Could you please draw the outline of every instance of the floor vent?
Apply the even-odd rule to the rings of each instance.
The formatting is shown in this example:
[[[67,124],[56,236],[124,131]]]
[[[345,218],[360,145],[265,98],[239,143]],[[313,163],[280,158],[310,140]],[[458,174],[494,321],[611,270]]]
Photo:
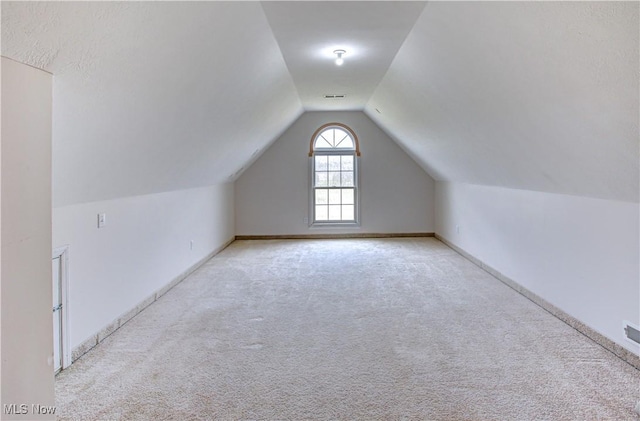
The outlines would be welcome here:
[[[632,326],[630,323],[626,322],[625,323],[624,329],[626,337],[631,341],[636,342],[634,343],[640,344],[640,330],[636,327]]]

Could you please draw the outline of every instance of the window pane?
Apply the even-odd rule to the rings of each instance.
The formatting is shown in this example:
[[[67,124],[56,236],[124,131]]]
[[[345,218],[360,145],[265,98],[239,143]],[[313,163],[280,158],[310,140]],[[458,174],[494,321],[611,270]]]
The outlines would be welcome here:
[[[328,131],[324,131],[321,136],[322,136],[331,147],[334,147],[335,145],[335,136],[333,132],[333,130],[326,130]]]
[[[317,154],[313,153],[312,169],[313,184],[312,188],[313,206],[313,223],[351,222],[355,222],[356,196],[356,173],[355,138],[351,136],[350,131],[338,126],[329,126],[319,133],[313,146],[317,149]]]
[[[340,169],[341,164],[340,162],[341,156],[337,155],[338,156],[331,155],[333,156],[328,156],[329,162],[328,161],[329,170],[332,171],[339,171]]]
[[[329,172],[329,186],[341,186],[341,174],[338,170],[334,172]]]
[[[353,205],[354,203],[354,190],[352,189],[342,189],[342,202],[340,203],[344,204]]]
[[[342,156],[341,157],[341,170],[345,171],[345,170],[349,171],[353,170],[353,156],[351,155],[344,155]]]
[[[315,191],[315,203],[319,205],[322,204],[327,204],[328,202],[328,190],[326,189],[318,189],[316,190]]]
[[[342,205],[342,220],[355,220],[354,213],[354,205]]]
[[[326,171],[327,169],[328,157],[325,155],[321,155],[319,156],[315,156],[315,170],[320,171]]]
[[[315,208],[315,220],[318,221],[324,221],[328,220],[328,206],[324,205],[316,205]]]
[[[343,140],[341,141],[338,147],[341,148],[350,149],[354,149],[354,144],[352,138],[349,136],[348,136]]]
[[[318,149],[351,150],[355,149],[355,145],[354,140],[347,131],[339,128],[328,128],[319,134],[314,143],[314,149]]]
[[[329,210],[329,220],[341,220],[341,206],[339,205],[330,205],[328,206]]]
[[[328,182],[327,173],[325,172],[316,172],[315,175],[315,186],[320,187],[324,187],[328,186]]]
[[[341,202],[341,190],[339,189],[329,189],[329,193],[328,197],[329,201],[329,204],[340,204]]]
[[[326,139],[321,136],[319,136],[316,141],[314,147],[315,148],[331,148],[333,147],[331,143],[329,143]]]
[[[344,186],[349,187],[354,186],[354,181],[353,172],[342,172],[341,175],[341,186]]]
[[[335,143],[337,148],[343,148],[347,147],[349,139],[350,139],[349,135],[345,132],[341,130],[336,130],[336,141]]]

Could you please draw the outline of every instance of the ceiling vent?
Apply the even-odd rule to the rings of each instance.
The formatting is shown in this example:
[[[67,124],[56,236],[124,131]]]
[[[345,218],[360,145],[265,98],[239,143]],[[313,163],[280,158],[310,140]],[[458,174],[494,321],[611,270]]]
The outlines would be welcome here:
[[[326,99],[344,99],[345,97],[345,95],[343,94],[325,94],[324,97]]]

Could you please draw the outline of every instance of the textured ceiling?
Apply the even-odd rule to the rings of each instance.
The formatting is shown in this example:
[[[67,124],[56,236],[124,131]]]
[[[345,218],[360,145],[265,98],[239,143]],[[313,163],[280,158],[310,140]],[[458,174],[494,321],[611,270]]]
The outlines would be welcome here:
[[[639,52],[637,2],[428,2],[263,2],[2,2],[2,54],[54,73],[53,176],[55,206],[209,185],[232,180],[305,110],[362,109],[437,179],[637,202],[639,194]],[[338,69],[324,52],[341,46],[348,50],[344,66]],[[347,94],[347,100],[330,102],[321,98],[323,94]]]
[[[252,2],[8,2],[2,1],[2,54],[54,73],[53,158],[53,190],[55,206],[215,184],[225,182],[253,159],[300,115],[303,108],[260,4]]]
[[[324,1],[269,1],[263,3],[264,10],[295,84],[305,110],[362,110],[387,70],[396,54],[424,7],[424,2],[404,2],[356,1],[346,2]],[[335,66],[333,51],[337,49],[345,49],[344,65]],[[325,99],[324,94],[345,94],[345,99]]]
[[[637,202],[639,190],[639,77],[638,2],[429,2],[364,111],[382,127],[436,179]]]

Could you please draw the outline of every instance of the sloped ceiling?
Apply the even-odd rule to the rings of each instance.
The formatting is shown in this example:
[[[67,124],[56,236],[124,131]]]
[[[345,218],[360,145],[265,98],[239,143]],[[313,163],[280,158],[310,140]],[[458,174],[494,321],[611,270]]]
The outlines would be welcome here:
[[[54,73],[53,158],[53,184],[54,206],[180,189],[226,182],[252,160],[303,112],[294,85],[260,4],[255,2],[8,2],[2,1],[2,55]]]
[[[2,54],[54,73],[53,188],[55,206],[208,185],[232,180],[306,109],[363,109],[436,179],[637,202],[639,198],[639,104],[638,2],[427,2],[265,2],[2,2]],[[337,69],[325,50],[337,46],[355,47],[342,68]],[[317,99],[323,93],[347,93],[350,100],[338,105]]]
[[[429,2],[365,109],[366,113],[384,129],[436,179],[637,202],[639,194],[639,75],[638,2]]]
[[[404,1],[400,2],[360,1],[337,2],[333,1],[263,1],[263,7],[298,91],[305,110],[362,110],[388,69],[396,54],[424,7],[426,2]],[[345,49],[343,66],[335,66],[333,50]],[[345,94],[345,99],[325,99],[324,94]]]

